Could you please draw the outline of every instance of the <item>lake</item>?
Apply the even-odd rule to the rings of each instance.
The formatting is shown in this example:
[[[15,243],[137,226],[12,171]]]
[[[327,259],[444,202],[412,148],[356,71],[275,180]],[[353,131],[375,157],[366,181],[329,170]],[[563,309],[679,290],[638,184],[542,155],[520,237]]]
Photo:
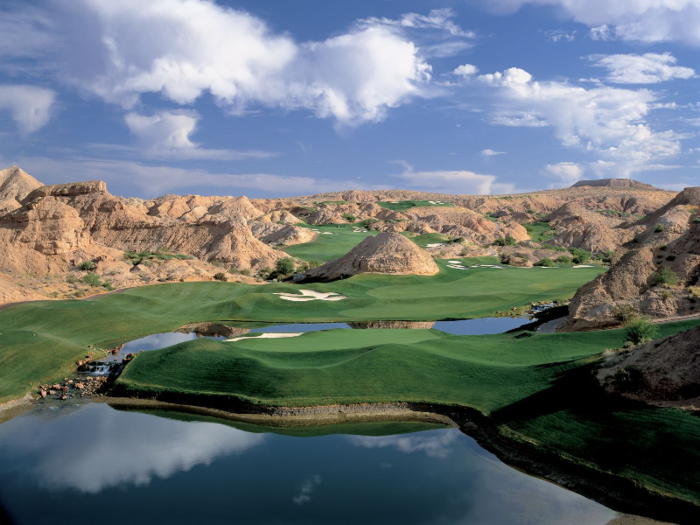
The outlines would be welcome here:
[[[13,524],[157,524],[389,524],[482,525],[531,524],[604,525],[617,515],[608,508],[555,485],[508,467],[459,430],[422,423],[358,423],[315,428],[274,429],[170,412],[144,412],[115,410],[106,404],[87,402],[57,404],[47,401],[0,426],[0,504]]]

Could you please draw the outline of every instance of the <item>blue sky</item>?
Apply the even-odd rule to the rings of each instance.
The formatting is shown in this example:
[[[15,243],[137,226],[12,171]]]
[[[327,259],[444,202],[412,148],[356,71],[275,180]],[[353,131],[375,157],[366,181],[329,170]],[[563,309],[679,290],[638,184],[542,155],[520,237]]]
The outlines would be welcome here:
[[[700,101],[697,57],[700,49],[700,0],[414,0],[333,2],[317,0],[224,1],[186,0],[38,0],[17,2],[0,1],[0,165],[17,164],[46,184],[102,178],[116,195],[151,197],[169,192],[274,197],[356,188],[402,188],[457,193],[501,193],[567,186],[582,178],[629,177],[671,189],[700,184]]]

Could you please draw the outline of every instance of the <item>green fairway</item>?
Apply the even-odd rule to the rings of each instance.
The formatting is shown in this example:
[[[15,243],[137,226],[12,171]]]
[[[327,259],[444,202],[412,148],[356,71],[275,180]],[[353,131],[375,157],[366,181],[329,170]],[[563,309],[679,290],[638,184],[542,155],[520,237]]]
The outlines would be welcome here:
[[[356,232],[353,230],[361,230],[361,226],[349,224],[314,226],[300,224],[298,226],[321,231],[316,241],[286,247],[285,250],[289,255],[308,261],[313,261],[324,262],[342,257],[363,240],[370,236],[376,235],[380,232],[370,230],[367,232]]]
[[[555,235],[556,233],[555,229],[551,226],[549,222],[536,222],[524,225],[528,233],[531,237],[533,241],[538,243],[545,242]]]
[[[506,334],[482,336],[455,336],[432,330],[375,330],[370,332],[334,330],[306,334],[293,339],[228,342],[201,339],[138,355],[117,381],[125,393],[154,395],[166,393],[241,399],[255,404],[278,406],[312,406],[355,403],[420,402],[471,407],[488,417],[504,436],[587,467],[627,478],[658,494],[670,494],[700,505],[700,419],[678,410],[659,409],[606,396],[591,376],[590,366],[605,348],[622,346],[623,330],[561,334],[538,334],[528,337]],[[662,336],[695,326],[696,321],[660,325]]]
[[[439,201],[431,201],[427,200],[419,201],[407,200],[409,201],[386,202],[388,201],[377,202],[378,205],[387,209],[394,211],[405,211],[417,207],[454,207],[454,205],[450,203]]]

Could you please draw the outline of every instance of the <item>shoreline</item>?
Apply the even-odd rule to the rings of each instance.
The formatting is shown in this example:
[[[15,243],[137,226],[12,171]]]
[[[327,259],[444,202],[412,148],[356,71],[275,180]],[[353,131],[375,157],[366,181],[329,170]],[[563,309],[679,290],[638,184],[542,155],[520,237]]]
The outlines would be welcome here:
[[[483,414],[469,407],[406,402],[297,407],[272,407],[260,406],[233,399],[208,405],[203,403],[207,396],[191,396],[144,393],[143,398],[133,394],[122,397],[118,394],[92,400],[105,403],[118,409],[150,409],[182,412],[274,427],[313,426],[331,425],[350,422],[391,421],[420,421],[437,423],[458,429],[475,440],[481,447],[495,455],[506,464],[529,475],[554,483],[623,514],[636,515],[659,521],[672,522],[678,525],[695,524],[700,513],[700,507],[689,502],[651,490],[632,481],[567,459],[526,440],[518,441],[505,435]]]

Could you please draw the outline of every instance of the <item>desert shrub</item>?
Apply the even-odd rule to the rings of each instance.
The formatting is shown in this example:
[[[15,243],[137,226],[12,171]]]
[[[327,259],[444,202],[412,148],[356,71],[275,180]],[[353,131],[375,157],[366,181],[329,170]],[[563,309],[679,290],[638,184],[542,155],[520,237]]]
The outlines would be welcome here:
[[[90,273],[89,273],[83,277],[83,282],[93,287],[101,286],[102,282],[99,275],[93,272],[92,272]]]
[[[693,223],[696,224],[700,224],[700,218],[695,218],[694,220],[693,218]]]
[[[540,246],[544,249],[546,249],[559,252],[564,252],[568,251],[564,247],[550,244],[546,243],[547,244],[543,244]]]
[[[587,262],[591,259],[591,254],[589,251],[577,248],[570,248],[569,251],[572,257],[572,262],[576,264],[581,264]]]
[[[563,255],[558,257],[555,261],[556,263],[560,264],[567,265],[572,263],[572,259],[568,256]]]
[[[535,214],[535,210],[533,209],[529,209],[528,208],[527,213],[533,215],[531,214]]]
[[[228,279],[225,273],[221,272],[218,272],[213,276],[214,280],[225,282],[228,280]]]
[[[251,274],[251,270],[249,269],[243,269],[238,272],[242,275],[246,276],[250,276]]]
[[[501,237],[495,240],[493,244],[497,246],[515,246],[516,242],[514,238],[510,235],[506,235],[505,237]]]
[[[85,271],[91,271],[95,269],[96,268],[96,264],[92,261],[82,261],[78,266],[80,270]]]
[[[613,316],[623,324],[627,324],[633,320],[639,317],[638,313],[631,305],[625,304],[620,305],[616,305],[612,310]]]
[[[696,299],[700,298],[700,287],[694,286],[690,286],[689,288],[688,286],[688,291],[692,297],[696,298]]]
[[[239,269],[233,266],[229,268],[228,272],[233,275],[237,274],[239,273]]]
[[[109,291],[113,291],[115,289],[110,280],[107,280],[101,284],[103,288],[104,288]]]
[[[275,268],[277,273],[283,275],[288,275],[294,272],[295,266],[294,261],[288,257],[280,259],[276,262],[276,266]]]
[[[657,224],[654,231],[657,233],[661,233],[665,231],[666,229],[666,227],[662,224]]]
[[[554,262],[549,258],[543,258],[534,264],[535,266],[548,267],[554,267]]]
[[[610,264],[614,255],[615,252],[612,250],[606,250],[597,254],[597,259],[606,264]]]
[[[309,269],[312,269],[320,267],[323,263],[316,260],[311,260],[307,262],[307,264]]]
[[[658,329],[647,316],[639,316],[628,322],[625,332],[625,340],[637,345],[654,339],[658,333]]]
[[[353,215],[349,213],[344,213],[343,216],[344,219],[351,223],[354,223],[356,219],[357,218]]]
[[[76,283],[80,280],[76,275],[70,274],[66,277],[66,282],[69,284],[74,284]]]
[[[223,265],[224,264],[220,261],[216,260],[211,262],[212,266],[219,268],[221,268]]]
[[[665,267],[659,271],[654,274],[653,278],[655,285],[662,285],[675,286],[678,282],[678,275],[672,269]]]
[[[671,299],[673,297],[673,293],[669,290],[663,290],[661,296],[662,294],[662,298],[665,300]]]
[[[615,384],[618,389],[623,392],[628,391],[637,390],[643,387],[645,382],[643,374],[639,369],[633,366],[626,366],[619,369],[615,374],[613,378]]]

